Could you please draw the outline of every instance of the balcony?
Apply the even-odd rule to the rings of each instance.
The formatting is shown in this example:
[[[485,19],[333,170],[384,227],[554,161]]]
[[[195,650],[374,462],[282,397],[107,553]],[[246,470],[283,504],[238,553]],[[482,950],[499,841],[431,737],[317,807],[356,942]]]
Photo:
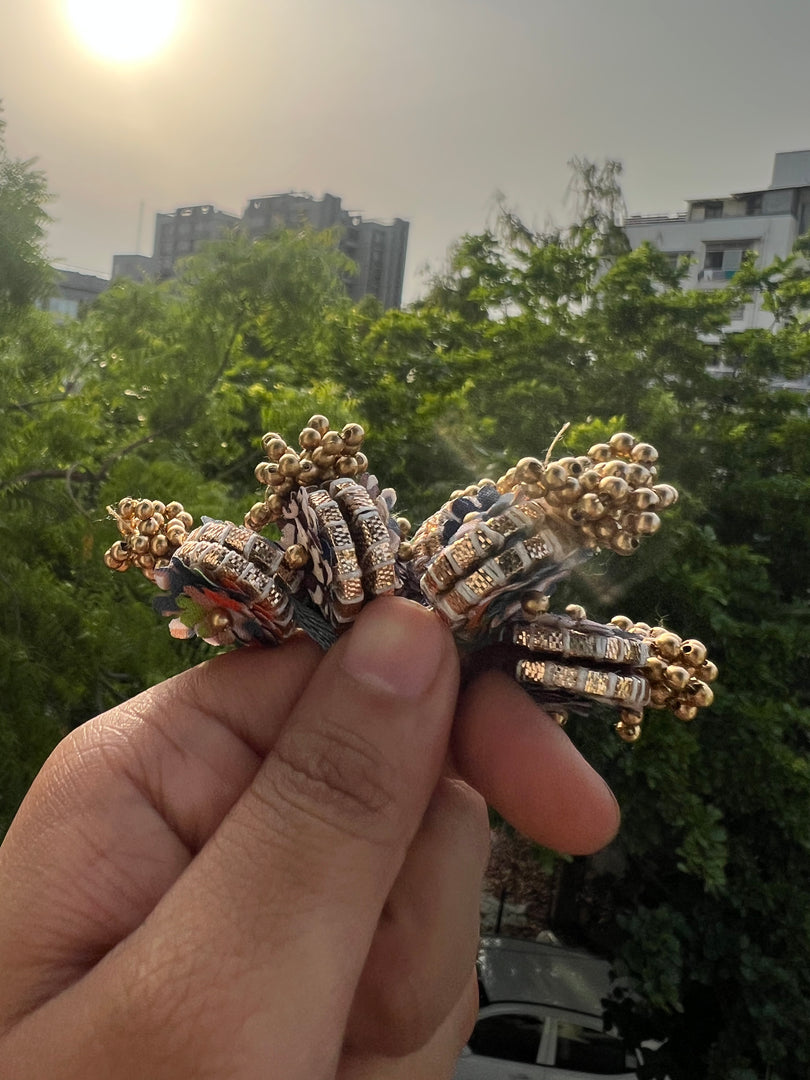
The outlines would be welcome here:
[[[737,272],[738,267],[733,269],[703,269],[698,272],[697,278],[699,282],[724,282],[732,279]]]

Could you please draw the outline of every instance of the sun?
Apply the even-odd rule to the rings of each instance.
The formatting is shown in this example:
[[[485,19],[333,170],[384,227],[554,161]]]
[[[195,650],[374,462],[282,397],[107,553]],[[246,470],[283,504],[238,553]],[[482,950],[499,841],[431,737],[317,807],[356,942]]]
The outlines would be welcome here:
[[[172,36],[179,20],[181,0],[66,0],[67,15],[75,31],[86,47],[102,58],[112,62],[135,62],[148,59],[161,51]]]

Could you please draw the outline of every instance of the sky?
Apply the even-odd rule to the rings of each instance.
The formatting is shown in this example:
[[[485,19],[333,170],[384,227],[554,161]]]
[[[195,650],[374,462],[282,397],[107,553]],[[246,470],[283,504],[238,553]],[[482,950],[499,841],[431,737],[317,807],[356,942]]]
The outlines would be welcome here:
[[[250,198],[291,190],[340,195],[346,208],[380,220],[402,217],[411,222],[404,300],[416,299],[424,285],[426,268],[440,269],[453,240],[491,224],[499,192],[533,226],[565,222],[572,212],[565,199],[571,157],[621,160],[627,206],[631,213],[677,211],[688,199],[768,186],[775,152],[810,149],[810,2],[803,0],[341,0],[183,0],[175,34],[160,52],[141,62],[120,62],[90,53],[67,18],[68,0],[0,0],[0,88],[11,155],[37,159],[54,194],[48,252],[55,263],[108,277],[114,252],[152,253],[155,213],[204,202],[240,215]],[[143,0],[105,0],[132,13],[144,9]]]

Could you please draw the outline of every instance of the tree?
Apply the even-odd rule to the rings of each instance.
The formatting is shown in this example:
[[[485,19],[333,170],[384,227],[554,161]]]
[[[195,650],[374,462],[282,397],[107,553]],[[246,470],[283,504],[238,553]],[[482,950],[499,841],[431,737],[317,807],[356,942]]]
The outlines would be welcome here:
[[[53,276],[44,253],[45,227],[50,220],[43,206],[50,199],[44,174],[35,168],[35,162],[14,159],[9,156],[5,142],[5,123],[0,105],[0,335],[13,315],[47,294]]]

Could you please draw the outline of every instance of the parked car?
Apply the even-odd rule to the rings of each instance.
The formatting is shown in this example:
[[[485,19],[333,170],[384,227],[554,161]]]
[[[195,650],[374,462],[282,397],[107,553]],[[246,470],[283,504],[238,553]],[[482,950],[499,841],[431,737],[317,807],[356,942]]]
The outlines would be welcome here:
[[[587,953],[556,945],[492,937],[482,939],[478,960],[479,986],[481,1005],[475,1029],[457,1064],[453,1080],[592,1080],[611,1076],[616,1080],[634,1080],[640,1060],[616,1032],[604,1031],[602,1000],[608,996],[610,988],[609,966],[605,961]]]

